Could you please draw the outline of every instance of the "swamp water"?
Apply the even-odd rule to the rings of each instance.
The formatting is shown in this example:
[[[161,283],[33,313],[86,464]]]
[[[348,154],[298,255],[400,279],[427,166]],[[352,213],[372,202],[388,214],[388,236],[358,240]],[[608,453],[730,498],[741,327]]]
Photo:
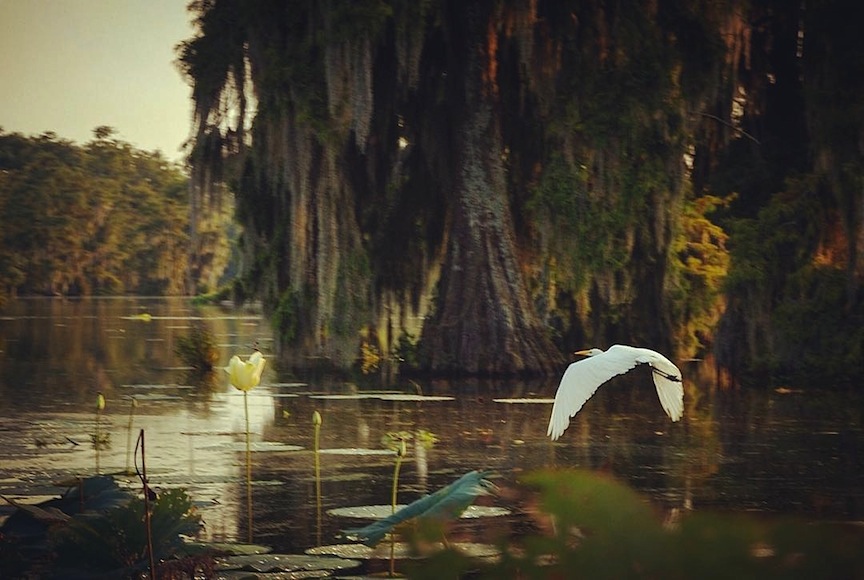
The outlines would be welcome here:
[[[369,519],[355,519],[388,505],[395,456],[381,445],[386,433],[407,432],[413,436],[401,468],[399,501],[406,504],[474,469],[495,469],[502,496],[478,498],[478,507],[451,532],[455,541],[491,543],[502,534],[518,535],[530,525],[516,481],[522,474],[544,467],[577,467],[608,473],[634,488],[667,516],[683,510],[751,511],[790,514],[816,520],[864,520],[864,410],[861,393],[825,389],[722,392],[713,387],[709,371],[684,364],[685,416],[681,423],[671,424],[659,405],[648,372],[637,371],[598,390],[556,444],[545,435],[557,378],[533,381],[470,380],[451,382],[397,380],[396,385],[375,390],[316,375],[299,377],[283,372],[270,356],[261,385],[248,394],[252,448],[253,541],[284,553],[301,553],[309,547],[343,543],[338,530],[364,525]],[[205,521],[203,540],[227,542],[247,540],[244,407],[242,394],[230,387],[222,371],[208,385],[192,384],[173,349],[195,324],[205,324],[219,343],[219,367],[234,354],[248,356],[256,343],[266,355],[272,351],[271,329],[260,313],[244,309],[193,306],[188,299],[142,298],[23,299],[10,302],[0,314],[0,494],[30,504],[57,496],[61,490],[50,483],[74,476],[125,471],[134,463],[129,452],[140,429],[145,429],[148,475],[153,488],[186,488]],[[324,419],[320,434],[321,507],[316,506],[312,414],[317,410]],[[97,426],[96,399],[100,391],[108,401],[97,428],[110,436],[110,445],[96,454],[90,438]],[[415,442],[431,432],[437,440],[429,449]],[[138,403],[128,429],[133,396]],[[0,518],[13,512],[3,503]]]

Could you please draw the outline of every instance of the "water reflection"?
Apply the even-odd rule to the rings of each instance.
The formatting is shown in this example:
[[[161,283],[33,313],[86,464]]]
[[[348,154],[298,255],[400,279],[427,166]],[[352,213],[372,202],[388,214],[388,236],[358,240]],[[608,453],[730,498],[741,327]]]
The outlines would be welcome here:
[[[513,487],[522,473],[545,466],[580,467],[611,472],[668,510],[719,508],[793,513],[828,519],[861,519],[864,508],[864,473],[861,396],[857,393],[813,391],[722,392],[712,388],[712,377],[695,368],[686,368],[685,419],[671,424],[657,402],[649,374],[636,372],[598,390],[557,444],[545,435],[556,381],[506,381],[420,382],[419,390],[430,398],[398,397],[380,391],[372,393],[323,376],[293,377],[268,364],[262,384],[249,393],[255,541],[293,552],[332,539],[350,523],[327,512],[336,507],[389,504],[393,456],[345,450],[381,450],[381,438],[389,432],[432,432],[439,441],[428,450],[412,444],[400,475],[399,502],[407,503],[473,469],[494,468],[502,475],[496,484]],[[130,397],[138,399],[133,428],[147,432],[147,466],[154,487],[186,487],[202,511],[208,540],[245,540],[245,426],[242,396],[217,375],[209,385],[189,384],[173,349],[176,341],[196,321],[203,321],[217,337],[222,365],[235,353],[247,355],[256,341],[267,351],[271,333],[259,313],[195,307],[180,299],[96,299],[92,300],[21,300],[12,302],[0,320],[0,466],[0,494],[18,496],[56,494],[48,482],[93,470],[93,451],[88,444],[94,425],[93,401],[100,390],[107,399],[101,428],[111,433],[112,446],[100,452],[101,471],[125,471]],[[476,521],[459,523],[453,539],[492,540],[491,533],[524,529],[516,516],[490,527]],[[320,435],[320,513],[317,503],[312,415],[317,410],[323,419]],[[519,495],[483,499],[519,511]],[[418,387],[406,380],[392,389],[415,396]],[[547,399],[545,403],[504,402],[516,398]]]

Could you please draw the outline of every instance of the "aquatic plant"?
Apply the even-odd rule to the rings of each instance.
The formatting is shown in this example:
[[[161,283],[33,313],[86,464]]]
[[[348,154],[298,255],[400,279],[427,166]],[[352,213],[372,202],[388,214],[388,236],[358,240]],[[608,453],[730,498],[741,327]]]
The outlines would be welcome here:
[[[229,365],[225,369],[229,376],[229,380],[232,386],[245,394],[260,383],[262,373],[266,362],[260,351],[256,351],[244,362],[238,355],[234,355],[229,361]]]
[[[413,434],[407,431],[389,432],[382,437],[382,445],[395,453],[395,457],[394,472],[392,480],[391,503],[393,512],[396,512],[398,483],[401,466],[402,461],[408,452],[408,441],[415,440],[415,447],[421,446],[425,449],[431,449],[438,441],[436,435],[429,431],[420,428],[417,432],[416,440]]]
[[[315,483],[316,489],[316,512],[317,534],[318,545],[321,545],[322,500],[321,493],[320,462],[320,450],[319,446],[320,440],[320,431],[322,423],[322,415],[316,410],[312,414],[312,419],[314,434],[313,438]]]
[[[198,323],[193,325],[188,336],[181,336],[177,338],[177,343],[174,350],[175,354],[182,360],[184,364],[190,367],[197,373],[201,375],[206,374],[212,371],[218,359],[219,352],[215,338],[211,330],[204,324]]]
[[[3,541],[0,550],[4,555],[0,568],[2,577],[24,577],[38,567],[40,577],[140,577],[148,567],[146,530],[142,524],[145,514],[145,500],[137,497],[130,490],[120,487],[112,476],[98,475],[74,481],[61,496],[35,505],[20,505],[0,529]],[[200,516],[195,512],[188,494],[182,489],[162,491],[152,504],[152,544],[155,558],[162,561],[184,556],[183,543],[185,537],[195,535],[201,527]],[[6,551],[15,547],[14,562],[6,559]],[[16,573],[12,575],[8,565],[14,564]]]
[[[96,464],[95,468],[97,475],[100,471],[100,450],[107,449],[110,445],[110,433],[103,433],[101,424],[103,412],[106,406],[106,400],[103,394],[98,392],[96,402],[96,412],[95,431],[90,437],[92,446],[95,452],[95,458]]]
[[[115,508],[97,517],[90,515],[77,515],[65,526],[52,533],[52,544],[58,556],[54,567],[65,575],[75,571],[108,574],[112,577],[135,576],[142,573],[149,566],[147,533],[142,524],[146,510],[144,500],[136,497],[123,506]],[[191,500],[183,489],[162,491],[152,504],[151,527],[153,555],[156,562],[168,559],[180,551],[183,545],[183,536],[195,535],[200,528],[200,517],[193,509]]]
[[[246,485],[248,524],[248,542],[252,542],[253,513],[252,508],[251,477],[251,457],[248,400],[248,392],[260,383],[262,373],[266,362],[261,353],[257,350],[245,361],[235,354],[229,361],[229,365],[224,369],[228,373],[231,386],[243,392],[244,406],[246,454]]]
[[[416,446],[421,446],[426,449],[431,449],[439,440],[436,435],[432,432],[422,429],[418,429],[416,439]]]
[[[152,519],[153,514],[150,504],[151,499],[156,500],[156,495],[149,485],[149,480],[147,476],[146,461],[145,430],[141,429],[136,443],[135,454],[136,464],[135,462],[136,473],[139,478],[142,485],[142,490],[144,514],[144,522],[146,542],[146,555],[148,559],[149,573],[151,580],[155,580],[156,576],[155,556],[153,544]],[[141,457],[141,466],[139,470],[137,461],[139,448]]]
[[[391,503],[393,512],[396,512],[397,498],[398,482],[401,465],[403,459],[407,454],[407,441],[412,439],[413,435],[409,432],[405,431],[389,432],[382,437],[382,445],[395,453],[395,458],[394,471],[392,480]]]
[[[139,405],[135,396],[131,396],[130,399],[129,416],[127,426],[127,439],[126,460],[124,473],[128,475],[132,473],[130,470],[130,459],[132,448],[131,444],[132,442],[132,427],[136,408]]]
[[[385,435],[382,441],[386,447],[395,451],[395,459],[391,493],[391,516],[395,516],[396,512],[399,476],[402,460],[407,454],[407,440],[411,438],[411,433],[404,432],[392,432]],[[391,537],[390,548],[390,575],[393,576],[395,572],[395,538]],[[377,539],[375,543],[389,531],[389,529],[381,532],[381,536]]]

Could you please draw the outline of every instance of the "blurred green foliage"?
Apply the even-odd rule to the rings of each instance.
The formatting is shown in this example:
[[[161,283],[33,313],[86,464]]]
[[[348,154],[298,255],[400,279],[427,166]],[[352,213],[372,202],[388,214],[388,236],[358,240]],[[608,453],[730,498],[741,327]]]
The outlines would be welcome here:
[[[864,572],[864,553],[860,549],[864,538],[860,530],[835,524],[816,524],[784,517],[756,517],[748,515],[682,512],[675,518],[664,522],[646,500],[630,488],[607,476],[588,471],[570,469],[530,473],[523,479],[524,484],[536,491],[536,505],[530,514],[551,531],[547,533],[529,533],[516,544],[501,542],[501,557],[496,561],[472,559],[451,548],[407,568],[408,577],[420,579],[472,577],[541,579],[556,578],[658,578],[669,579],[702,578],[860,578]]]

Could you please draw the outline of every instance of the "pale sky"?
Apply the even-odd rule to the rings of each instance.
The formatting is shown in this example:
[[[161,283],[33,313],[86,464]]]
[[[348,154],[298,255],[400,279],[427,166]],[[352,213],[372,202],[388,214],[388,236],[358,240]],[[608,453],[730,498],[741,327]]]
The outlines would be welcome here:
[[[193,30],[186,7],[189,0],[0,0],[0,125],[6,133],[17,132],[33,136],[52,130],[58,137],[82,144],[92,139],[92,129],[103,124],[117,129],[116,137],[146,151],[159,150],[169,159],[182,159],[181,145],[188,138],[191,120],[190,89],[174,64],[176,44],[193,36]]]

